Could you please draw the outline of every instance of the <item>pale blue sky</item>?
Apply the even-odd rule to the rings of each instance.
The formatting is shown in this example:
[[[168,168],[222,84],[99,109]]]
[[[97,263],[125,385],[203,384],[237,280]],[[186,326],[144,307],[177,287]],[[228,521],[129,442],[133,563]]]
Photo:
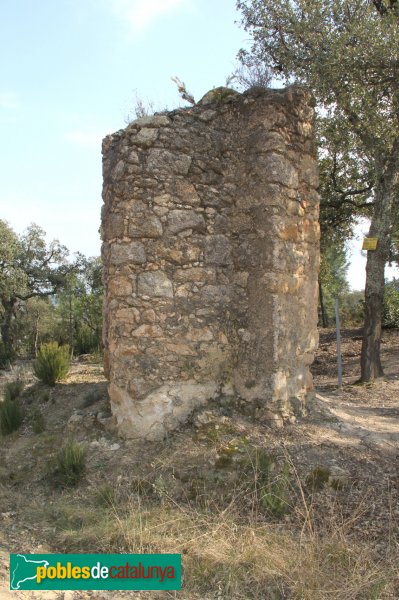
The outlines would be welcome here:
[[[135,94],[153,102],[156,109],[173,108],[182,104],[170,76],[177,74],[197,100],[212,87],[224,84],[226,77],[234,70],[237,51],[247,43],[248,35],[234,23],[241,17],[235,10],[235,0],[0,0],[0,218],[6,219],[15,230],[20,232],[33,221],[42,226],[50,239],[57,238],[73,252],[78,250],[87,255],[98,255],[100,250],[99,228],[101,203],[101,138],[125,126],[125,118],[134,105]],[[351,284],[356,288],[362,287],[364,279],[364,263],[358,253],[350,273]]]
[[[6,219],[15,230],[22,231],[32,220],[43,227],[51,238],[57,238],[72,251],[79,250],[88,255],[100,254],[100,242],[98,232],[101,204],[101,138],[125,126],[124,119],[133,105],[136,92],[144,99],[153,101],[156,108],[173,107],[183,104],[170,77],[177,74],[197,99],[214,86],[223,85],[226,77],[234,70],[237,51],[245,43],[246,35],[234,22],[240,17],[235,10],[235,0],[0,0],[0,158],[1,162],[0,189],[1,218]]]

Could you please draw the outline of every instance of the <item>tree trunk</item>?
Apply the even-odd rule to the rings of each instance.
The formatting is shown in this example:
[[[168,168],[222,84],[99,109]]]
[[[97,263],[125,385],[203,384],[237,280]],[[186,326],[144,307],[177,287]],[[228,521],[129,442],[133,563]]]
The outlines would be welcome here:
[[[11,300],[7,301],[3,300],[2,303],[4,310],[0,327],[1,339],[3,347],[2,356],[0,356],[0,362],[5,365],[13,360],[15,354],[13,346],[12,331],[12,322],[14,315],[15,306],[16,300]]]
[[[384,269],[386,260],[382,251],[368,251],[366,272],[365,305],[365,316],[362,347],[361,358],[361,381],[368,381],[384,375],[380,357],[380,346],[382,326],[382,314],[384,294]]]
[[[322,325],[323,329],[328,327],[328,322],[326,313],[325,309],[323,292],[321,280],[319,275],[319,297],[321,312],[322,321]]]
[[[69,301],[69,338],[70,354],[70,358],[73,359],[74,353],[74,321],[73,316],[72,301],[72,297],[71,292],[70,290]]]
[[[369,250],[367,257],[365,294],[365,316],[361,357],[361,381],[366,382],[384,375],[380,355],[380,348],[382,328],[382,319],[385,281],[384,276],[385,265],[389,257],[390,241],[392,229],[392,212],[395,197],[393,184],[389,185],[389,179],[395,181],[395,177],[386,179],[382,177],[375,194],[375,208],[370,227],[369,236],[378,238],[377,248],[375,251]]]
[[[39,331],[39,315],[37,315],[35,322],[34,344],[34,355],[36,359],[38,355],[38,351]]]

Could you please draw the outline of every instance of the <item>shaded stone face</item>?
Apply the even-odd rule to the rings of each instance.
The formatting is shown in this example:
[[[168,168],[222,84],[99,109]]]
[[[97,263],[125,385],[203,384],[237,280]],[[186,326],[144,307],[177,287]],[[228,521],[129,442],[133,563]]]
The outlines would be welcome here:
[[[313,114],[309,92],[293,86],[284,90],[256,90],[242,94],[220,88],[209,93],[194,107],[141,118],[103,141],[104,201],[102,223],[105,292],[104,315],[105,363],[110,382],[111,406],[122,435],[156,441],[183,423],[194,409],[214,399],[241,403],[262,417],[280,424],[304,411],[313,386],[309,369],[317,343],[317,280],[319,263],[318,182],[312,130]]]
[[[137,279],[137,290],[139,295],[143,296],[147,296],[151,298],[173,298],[173,287],[172,282],[163,271],[151,272],[143,272],[138,274]]]

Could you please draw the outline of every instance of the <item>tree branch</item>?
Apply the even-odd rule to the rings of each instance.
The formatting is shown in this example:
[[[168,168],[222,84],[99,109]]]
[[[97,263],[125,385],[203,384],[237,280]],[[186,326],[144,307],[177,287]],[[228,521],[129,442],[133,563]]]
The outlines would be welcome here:
[[[366,187],[357,189],[349,189],[345,191],[338,186],[337,180],[336,176],[338,168],[337,161],[337,155],[338,154],[334,153],[333,158],[333,168],[330,174],[331,179],[333,184],[333,188],[341,197],[341,203],[346,202],[360,207],[365,206],[372,206],[374,203],[366,203],[362,205],[359,205],[352,201],[347,200],[347,196],[361,195],[366,193],[372,191],[374,184],[369,182]]]
[[[44,292],[42,291],[33,291],[28,294],[20,294],[16,293],[15,292],[14,297],[20,300],[25,301],[33,297],[41,297],[54,295],[56,293],[56,289],[52,289],[54,290]]]
[[[397,0],[388,0],[389,3],[388,6],[385,4],[384,0],[373,0],[373,3],[377,11],[381,16],[385,15],[388,11],[389,10],[394,10],[398,5],[398,4]]]

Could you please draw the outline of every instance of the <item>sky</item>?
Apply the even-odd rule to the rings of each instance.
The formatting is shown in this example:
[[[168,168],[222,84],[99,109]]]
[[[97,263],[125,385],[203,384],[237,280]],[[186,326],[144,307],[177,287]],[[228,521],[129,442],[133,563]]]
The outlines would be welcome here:
[[[239,17],[235,10],[235,0],[0,0],[0,218],[6,219],[14,230],[20,232],[33,221],[39,224],[51,238],[57,238],[72,251],[80,251],[87,255],[98,255],[100,250],[98,230],[100,223],[102,177],[101,170],[101,141],[104,136],[126,126],[125,119],[134,107],[136,96],[153,103],[158,110],[184,105],[170,76],[176,75],[185,82],[190,92],[198,99],[214,86],[223,85],[227,76],[234,70],[237,52],[245,43],[247,34],[234,23]]]
[[[18,234],[34,221],[46,231],[48,239],[57,239],[72,252],[80,251],[88,256],[99,255],[101,242],[98,231],[100,223],[102,177],[101,166],[101,141],[104,136],[125,127],[127,117],[132,114],[137,96],[157,110],[172,109],[183,104],[170,77],[176,75],[185,82],[189,91],[199,100],[210,88],[225,84],[226,79],[235,69],[237,51],[249,43],[248,34],[236,23],[241,19],[232,0],[0,0],[0,214]],[[353,288],[363,288],[365,258],[360,255],[361,241],[355,243],[349,279]]]

